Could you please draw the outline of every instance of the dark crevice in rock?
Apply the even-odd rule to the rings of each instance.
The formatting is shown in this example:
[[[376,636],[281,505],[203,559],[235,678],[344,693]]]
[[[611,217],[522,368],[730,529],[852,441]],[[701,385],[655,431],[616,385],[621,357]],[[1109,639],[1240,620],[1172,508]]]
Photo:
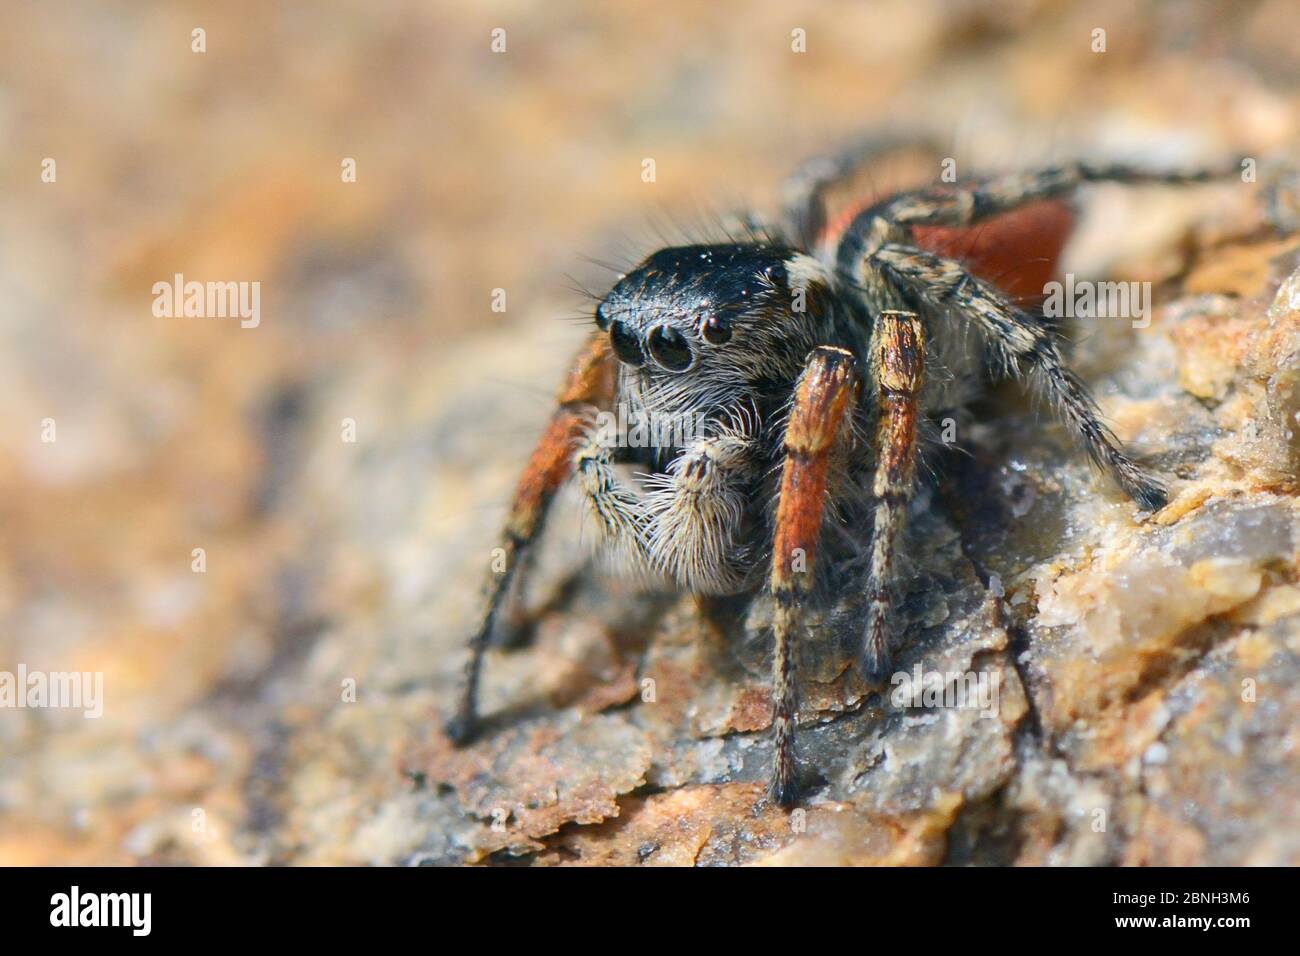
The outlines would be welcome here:
[[[983,799],[964,803],[948,830],[946,845],[941,866],[1008,866],[1015,864],[1024,841],[1021,827],[1023,812],[1012,806],[1008,798],[1009,781]]]

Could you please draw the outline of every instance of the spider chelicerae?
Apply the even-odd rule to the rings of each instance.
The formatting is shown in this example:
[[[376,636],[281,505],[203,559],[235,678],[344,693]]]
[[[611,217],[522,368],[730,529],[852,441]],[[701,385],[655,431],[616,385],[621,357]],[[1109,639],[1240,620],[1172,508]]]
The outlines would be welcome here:
[[[473,637],[459,709],[447,727],[450,738],[462,744],[475,733],[480,666],[498,610],[541,530],[548,506],[563,483],[575,480],[604,543],[632,563],[697,596],[766,591],[772,596],[774,758],[769,793],[783,807],[797,801],[795,658],[806,609],[828,592],[847,594],[858,613],[860,674],[870,683],[881,684],[889,672],[896,549],[918,478],[918,459],[938,438],[936,422],[958,421],[986,381],[1012,377],[1025,381],[1047,402],[1084,452],[1145,512],[1165,505],[1164,486],[1129,457],[1103,422],[1087,388],[1065,363],[1059,335],[1041,315],[1021,307],[1007,290],[1008,249],[1023,248],[1026,224],[1037,223],[1037,272],[1048,276],[1068,232],[1070,194],[1083,183],[1183,183],[1210,180],[1210,172],[1158,172],[1127,165],[1078,163],[902,193],[864,205],[830,223],[827,197],[850,182],[881,149],[870,142],[801,166],[784,189],[782,222],[755,230],[744,241],[665,248],[620,278],[595,309],[595,330],[575,361],[552,416],[520,479],[503,535],[504,567],[491,577],[483,622]],[[668,444],[611,443],[594,422],[596,412],[619,407],[634,421],[696,421],[696,433]],[[947,257],[953,235],[977,227],[990,257]]]

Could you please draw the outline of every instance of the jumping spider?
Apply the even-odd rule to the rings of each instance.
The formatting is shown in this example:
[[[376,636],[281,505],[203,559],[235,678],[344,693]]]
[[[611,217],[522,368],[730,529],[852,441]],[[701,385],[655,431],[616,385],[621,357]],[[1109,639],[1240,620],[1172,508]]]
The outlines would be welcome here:
[[[688,593],[722,596],[767,588],[773,599],[774,762],[769,793],[784,807],[797,800],[795,650],[804,609],[827,588],[854,594],[860,615],[860,673],[877,686],[890,670],[892,583],[897,542],[916,483],[918,455],[934,440],[935,423],[961,414],[987,379],[1025,379],[1048,403],[1083,450],[1145,512],[1164,506],[1166,490],[1127,456],[1102,420],[1087,388],[1064,362],[1059,336],[1041,317],[1020,307],[981,267],[936,253],[936,231],[980,227],[991,232],[1034,207],[1059,209],[1064,225],[1037,255],[1049,270],[1069,229],[1065,200],[1081,183],[1180,183],[1206,181],[1212,174],[1155,172],[1129,166],[1080,163],[894,195],[829,225],[826,196],[852,179],[875,150],[869,146],[807,164],[789,181],[782,225],[740,242],[665,248],[622,276],[594,311],[597,329],[583,348],[518,485],[503,536],[507,570],[491,579],[483,622],[471,642],[462,700],[447,733],[458,744],[473,735],[481,660],[499,607],[516,570],[540,532],[548,505],[563,482],[575,480],[605,543]],[[698,436],[669,448],[615,448],[600,439],[591,416],[620,404],[642,419],[699,415],[705,424]],[[645,472],[627,481],[614,466],[629,462]]]

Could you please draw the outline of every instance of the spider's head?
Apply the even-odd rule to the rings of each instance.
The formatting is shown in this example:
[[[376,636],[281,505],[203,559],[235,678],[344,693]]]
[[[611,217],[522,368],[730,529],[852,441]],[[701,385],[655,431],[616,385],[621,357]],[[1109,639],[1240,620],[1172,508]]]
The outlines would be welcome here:
[[[673,247],[658,251],[620,279],[596,310],[596,324],[609,335],[613,350],[622,364],[648,372],[675,375],[694,370],[753,367],[772,356],[770,346],[801,323],[791,322],[792,302],[789,273],[790,263],[807,259],[786,248],[758,245],[729,244]]]

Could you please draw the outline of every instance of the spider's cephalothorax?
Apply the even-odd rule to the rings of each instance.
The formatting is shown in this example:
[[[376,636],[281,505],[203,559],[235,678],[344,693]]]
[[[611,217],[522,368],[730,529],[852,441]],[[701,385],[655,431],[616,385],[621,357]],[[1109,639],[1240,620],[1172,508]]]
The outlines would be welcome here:
[[[773,598],[774,799],[787,806],[796,799],[794,653],[805,607],[837,564],[849,572],[832,576],[861,610],[861,671],[877,683],[889,672],[893,561],[930,421],[961,412],[982,379],[1014,376],[1029,381],[1047,400],[1085,452],[1145,511],[1164,505],[1163,487],[1128,458],[1103,423],[1085,386],[1064,364],[1057,336],[1040,317],[1023,310],[975,263],[958,261],[934,252],[933,230],[1004,224],[1021,208],[1056,201],[1085,181],[1184,182],[1206,180],[1207,173],[1155,173],[1129,167],[1077,164],[982,181],[966,189],[949,187],[906,193],[873,204],[828,231],[824,196],[833,185],[851,179],[865,153],[810,164],[793,178],[785,225],[767,233],[789,239],[668,248],[652,255],[617,282],[595,311],[596,329],[559,395],[559,405],[522,476],[504,534],[506,572],[493,576],[483,623],[473,640],[460,709],[448,730],[462,742],[473,733],[481,659],[498,609],[558,487],[575,480],[605,544],[639,567],[697,595],[726,594],[765,588]],[[617,410],[641,440],[611,439],[592,412]],[[640,477],[625,478],[619,463],[633,463]]]
[[[642,425],[641,440],[595,434],[581,440],[576,460],[577,479],[599,529],[631,562],[699,596],[736,593],[760,584],[771,537],[775,474],[781,466],[784,414],[809,355],[820,346],[841,345],[846,355],[865,346],[864,322],[843,321],[830,293],[829,276],[816,260],[785,246],[731,243],[662,249],[621,279],[596,309],[596,322],[609,339],[596,347],[612,351],[619,369],[613,399],[623,421]],[[612,465],[632,462],[644,478],[636,488],[622,485]]]
[[[787,385],[800,371],[805,355],[833,329],[833,316],[825,309],[810,311],[798,292],[808,284],[804,274],[817,271],[817,262],[788,248],[750,244],[675,247],[659,251],[619,281],[596,310],[596,324],[609,335],[611,347],[623,368],[624,396],[644,402],[648,409],[672,412],[706,410],[740,403],[782,382]]]

